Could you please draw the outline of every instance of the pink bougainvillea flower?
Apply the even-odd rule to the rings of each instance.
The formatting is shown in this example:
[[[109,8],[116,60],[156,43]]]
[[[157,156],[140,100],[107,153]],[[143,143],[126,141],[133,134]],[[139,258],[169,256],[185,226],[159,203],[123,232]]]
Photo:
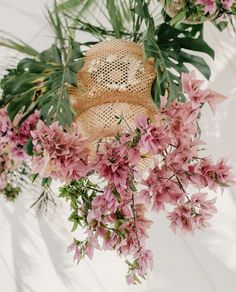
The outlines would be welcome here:
[[[103,194],[98,196],[93,200],[92,204],[92,208],[87,217],[88,222],[89,222],[93,221],[91,220],[102,221],[102,216],[105,216],[109,214],[114,214],[116,211],[119,205],[117,200],[112,192],[111,188],[106,188]]]
[[[23,148],[27,142],[30,137],[30,131],[34,129],[39,119],[39,113],[40,112],[36,111],[31,115],[17,128],[19,122],[22,116],[18,115],[14,121],[15,125],[15,127],[12,123],[9,118],[7,114],[7,110],[5,108],[0,110],[0,137],[1,143],[6,143],[7,145],[9,154],[11,154],[14,158],[22,160],[26,158],[26,154],[23,149]]]
[[[162,152],[167,146],[170,142],[169,136],[168,133],[168,128],[165,128],[167,127],[163,125],[157,126],[155,126],[149,123],[147,117],[146,120],[142,118],[137,120],[136,124],[137,128],[139,128],[141,132],[141,137],[139,145],[145,150],[143,151],[150,153],[154,155],[162,153]]]
[[[207,200],[207,194],[203,193],[196,193],[185,203],[176,207],[173,211],[169,213],[168,218],[171,222],[171,227],[174,232],[178,229],[185,233],[188,232],[192,232],[196,229],[200,229],[205,228],[209,226],[208,220],[216,213],[216,209],[215,205],[216,199]]]
[[[213,113],[215,113],[216,109],[216,105],[226,100],[227,98],[227,97],[212,90],[207,90],[205,91],[206,93],[204,99],[205,99],[204,102],[207,102],[209,105]]]
[[[102,187],[86,206],[82,204],[79,210],[84,217],[87,237],[84,243],[81,243],[79,255],[86,255],[92,259],[94,249],[115,250],[119,256],[127,258],[128,272],[126,279],[128,284],[135,284],[139,282],[139,278],[145,278],[147,271],[152,268],[152,254],[146,247],[149,229],[152,223],[146,216],[148,209],[158,213],[165,209],[169,210],[168,217],[171,229],[175,232],[179,230],[185,233],[192,233],[196,230],[205,228],[209,226],[209,221],[216,212],[215,199],[208,199],[205,192],[205,188],[215,191],[219,188],[223,188],[234,183],[233,176],[230,168],[223,159],[215,163],[209,158],[204,156],[203,148],[204,142],[200,140],[198,123],[202,106],[208,102],[212,108],[220,101],[224,101],[225,97],[207,89],[202,89],[203,82],[197,79],[194,72],[182,74],[182,84],[186,99],[184,103],[176,100],[168,105],[166,96],[161,98],[161,108],[154,120],[143,116],[137,118],[132,129],[127,133],[119,133],[113,138],[97,142],[97,149],[89,164],[87,169],[96,174],[101,180]],[[49,150],[53,141],[60,141],[64,139],[64,135],[56,124],[52,128],[57,134],[48,134],[48,129],[44,125],[40,137],[33,135],[34,148],[39,155],[39,168],[41,162],[47,166],[52,163],[51,158],[59,157]],[[153,159],[149,166],[142,172],[139,166],[143,154],[148,152]],[[43,136],[45,146],[40,142]],[[67,148],[63,146],[62,154]],[[78,154],[74,154],[75,161]],[[86,210],[84,216],[82,210]],[[56,143],[63,145],[67,143]],[[48,135],[51,139],[47,140]]]
[[[234,0],[222,0],[223,6],[225,10],[230,10],[234,3]]]
[[[37,129],[31,132],[34,155],[32,162],[32,172],[39,173],[44,177],[50,176],[58,180],[69,182],[73,179],[78,179],[85,176],[88,170],[88,161],[89,149],[87,140],[80,135],[77,128],[72,128],[72,133],[67,133],[63,131],[62,127],[57,124],[59,123],[54,123],[48,126],[41,121],[39,121],[37,125]]]
[[[196,79],[196,75],[195,71],[191,71],[190,73],[182,73],[181,77],[182,85],[183,92],[189,96],[191,98],[198,92],[201,87],[204,81]]]
[[[106,178],[109,182],[114,184],[118,188],[124,189],[127,184],[127,179],[131,173],[134,166],[136,166],[138,161],[140,160],[140,153],[139,149],[130,147],[128,145],[130,141],[127,137],[123,137],[120,141],[113,141],[113,143],[106,143],[97,153],[96,158],[93,165],[94,169],[99,173],[100,177]]]
[[[216,107],[216,105],[226,100],[228,98],[223,95],[214,91],[209,89],[205,90],[201,90],[202,81],[196,79],[196,75],[194,71],[193,71],[189,73],[182,73],[181,79],[182,81],[182,85],[184,93],[188,96],[194,107],[199,107],[200,104],[208,103],[214,114]]]
[[[217,7],[216,2],[215,0],[196,0],[196,4],[200,4],[204,6],[204,12],[205,14],[210,13],[208,14],[213,15],[216,11]]]
[[[76,261],[80,261],[81,257],[81,254],[80,249],[78,245],[79,244],[73,243],[67,248],[67,250],[68,254],[70,252],[74,252],[74,255],[73,260]]]

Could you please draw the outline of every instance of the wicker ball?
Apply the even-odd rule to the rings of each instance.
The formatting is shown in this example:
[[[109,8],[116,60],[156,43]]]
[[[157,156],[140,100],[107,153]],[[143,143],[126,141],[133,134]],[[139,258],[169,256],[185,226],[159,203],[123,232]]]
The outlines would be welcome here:
[[[120,39],[113,39],[101,42],[90,48],[86,53],[84,66],[77,75],[78,85],[78,89],[72,88],[68,91],[77,116],[77,121],[84,135],[92,141],[108,137],[113,137],[128,124],[131,128],[136,116],[145,115],[150,117],[156,114],[157,109],[151,98],[151,87],[156,75],[155,68],[153,60],[144,59],[142,47],[139,44]],[[118,116],[123,116],[125,122],[118,124]]]

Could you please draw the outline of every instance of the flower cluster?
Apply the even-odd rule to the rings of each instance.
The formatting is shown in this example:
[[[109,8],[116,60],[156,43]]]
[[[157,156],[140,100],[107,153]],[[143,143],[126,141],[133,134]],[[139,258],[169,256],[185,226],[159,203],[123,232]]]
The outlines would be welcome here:
[[[39,119],[39,114],[37,111],[33,114],[21,124],[18,127],[13,125],[8,116],[6,108],[0,110],[0,190],[5,189],[8,184],[8,174],[17,168],[20,164],[26,157],[26,154],[24,150],[24,147],[30,137],[30,131],[34,129]],[[16,125],[21,120],[19,115],[16,120]]]
[[[234,0],[219,0],[221,1],[215,0],[196,0],[196,4],[199,4],[204,6],[204,12],[205,14],[209,13],[211,15],[215,14],[219,9],[222,9],[226,11],[230,10],[234,4]]]
[[[39,173],[43,178],[51,177],[55,179],[59,179],[62,181],[69,182],[73,179],[78,179],[87,175],[88,166],[87,168],[88,161],[89,149],[87,140],[82,137],[79,131],[78,127],[73,127],[72,132],[68,133],[64,132],[61,126],[56,122],[48,126],[44,122],[40,120],[37,125],[36,130],[31,131],[31,134],[33,146],[32,171],[34,173]]]
[[[154,122],[146,117],[139,117],[136,121],[132,131],[120,133],[115,137],[105,141],[98,141],[96,155],[89,159],[87,166],[87,174],[96,174],[101,180],[101,187],[88,187],[89,194],[85,192],[86,186],[76,189],[83,199],[79,201],[74,196],[71,206],[75,208],[70,220],[85,227],[86,238],[82,240],[75,239],[70,247],[75,253],[74,259],[78,261],[86,255],[92,259],[94,249],[115,250],[120,255],[125,257],[128,266],[127,283],[135,284],[145,277],[148,271],[152,266],[152,253],[146,246],[148,231],[152,223],[147,217],[147,212],[151,209],[158,213],[163,210],[168,210],[167,218],[173,231],[179,230],[183,232],[193,233],[196,229],[202,229],[209,226],[209,221],[216,212],[215,203],[215,198],[208,198],[205,188],[215,191],[233,183],[233,177],[230,168],[223,159],[216,163],[202,153],[203,143],[199,138],[198,122],[202,105],[208,103],[213,110],[218,102],[223,101],[225,97],[213,91],[206,89],[202,89],[202,81],[196,79],[195,73],[182,74],[182,87],[187,99],[185,103],[174,101],[168,106],[166,98],[162,97],[161,108]],[[146,159],[148,155],[152,157],[153,165],[149,164]],[[146,175],[142,175],[142,166],[145,162],[147,167],[143,171]],[[58,139],[54,133],[53,138],[54,142]],[[38,141],[34,147],[37,149]],[[66,198],[72,200],[71,196]],[[52,158],[52,153],[48,156]]]
[[[6,188],[10,198],[14,198],[17,193],[17,189],[7,188],[7,173],[15,169],[17,161],[21,161],[25,156],[23,149],[30,137],[32,144],[32,172],[44,178],[58,179],[66,184],[61,191],[61,196],[71,201],[72,213],[69,220],[74,222],[73,231],[80,225],[85,229],[85,239],[81,240],[75,239],[68,250],[74,251],[74,259],[79,262],[84,256],[93,257],[94,249],[115,250],[119,256],[125,257],[129,269],[126,277],[128,284],[136,284],[147,275],[148,270],[152,268],[152,253],[147,247],[148,231],[152,223],[147,216],[149,210],[156,212],[167,210],[167,216],[172,230],[192,233],[198,229],[202,229],[209,226],[209,221],[216,212],[215,203],[215,198],[209,198],[206,192],[206,188],[215,191],[219,188],[223,188],[234,182],[230,168],[223,159],[215,163],[201,151],[204,143],[200,140],[198,122],[202,106],[207,102],[213,111],[217,104],[226,98],[211,90],[202,88],[203,82],[197,79],[195,73],[182,73],[182,86],[186,99],[185,103],[175,100],[168,106],[166,97],[161,98],[161,107],[154,120],[142,116],[137,118],[133,126],[129,124],[129,131],[124,130],[114,137],[97,141],[94,150],[87,140],[81,134],[78,125],[74,124],[67,133],[56,121],[48,126],[39,117],[39,113],[35,112],[16,129],[8,118],[5,109],[0,111],[0,189]],[[99,183],[95,185],[88,179],[91,175],[95,176]],[[128,124],[122,117],[118,121]],[[19,122],[20,117],[14,121]]]

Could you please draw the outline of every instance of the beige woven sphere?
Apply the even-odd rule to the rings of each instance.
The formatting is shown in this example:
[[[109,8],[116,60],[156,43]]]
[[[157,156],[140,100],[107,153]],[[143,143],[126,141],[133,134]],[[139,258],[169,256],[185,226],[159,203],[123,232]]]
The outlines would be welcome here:
[[[153,60],[144,59],[142,46],[136,43],[120,39],[113,39],[104,41],[95,45],[86,52],[85,61],[84,66],[77,75],[78,89],[70,88],[69,92],[73,106],[76,112],[77,116],[76,122],[79,124],[83,134],[92,141],[114,136],[128,125],[132,128],[135,118],[141,115],[145,115],[151,117],[156,114],[157,109],[151,98],[151,87],[156,75],[155,68]],[[124,122],[118,125],[118,117],[124,117]]]

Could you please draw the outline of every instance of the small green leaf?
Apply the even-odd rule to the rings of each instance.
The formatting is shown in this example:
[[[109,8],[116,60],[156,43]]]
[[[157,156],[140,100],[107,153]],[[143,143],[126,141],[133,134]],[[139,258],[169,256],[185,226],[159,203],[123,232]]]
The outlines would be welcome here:
[[[29,155],[32,156],[33,154],[33,147],[32,138],[29,138],[27,142],[24,147],[25,152]]]

